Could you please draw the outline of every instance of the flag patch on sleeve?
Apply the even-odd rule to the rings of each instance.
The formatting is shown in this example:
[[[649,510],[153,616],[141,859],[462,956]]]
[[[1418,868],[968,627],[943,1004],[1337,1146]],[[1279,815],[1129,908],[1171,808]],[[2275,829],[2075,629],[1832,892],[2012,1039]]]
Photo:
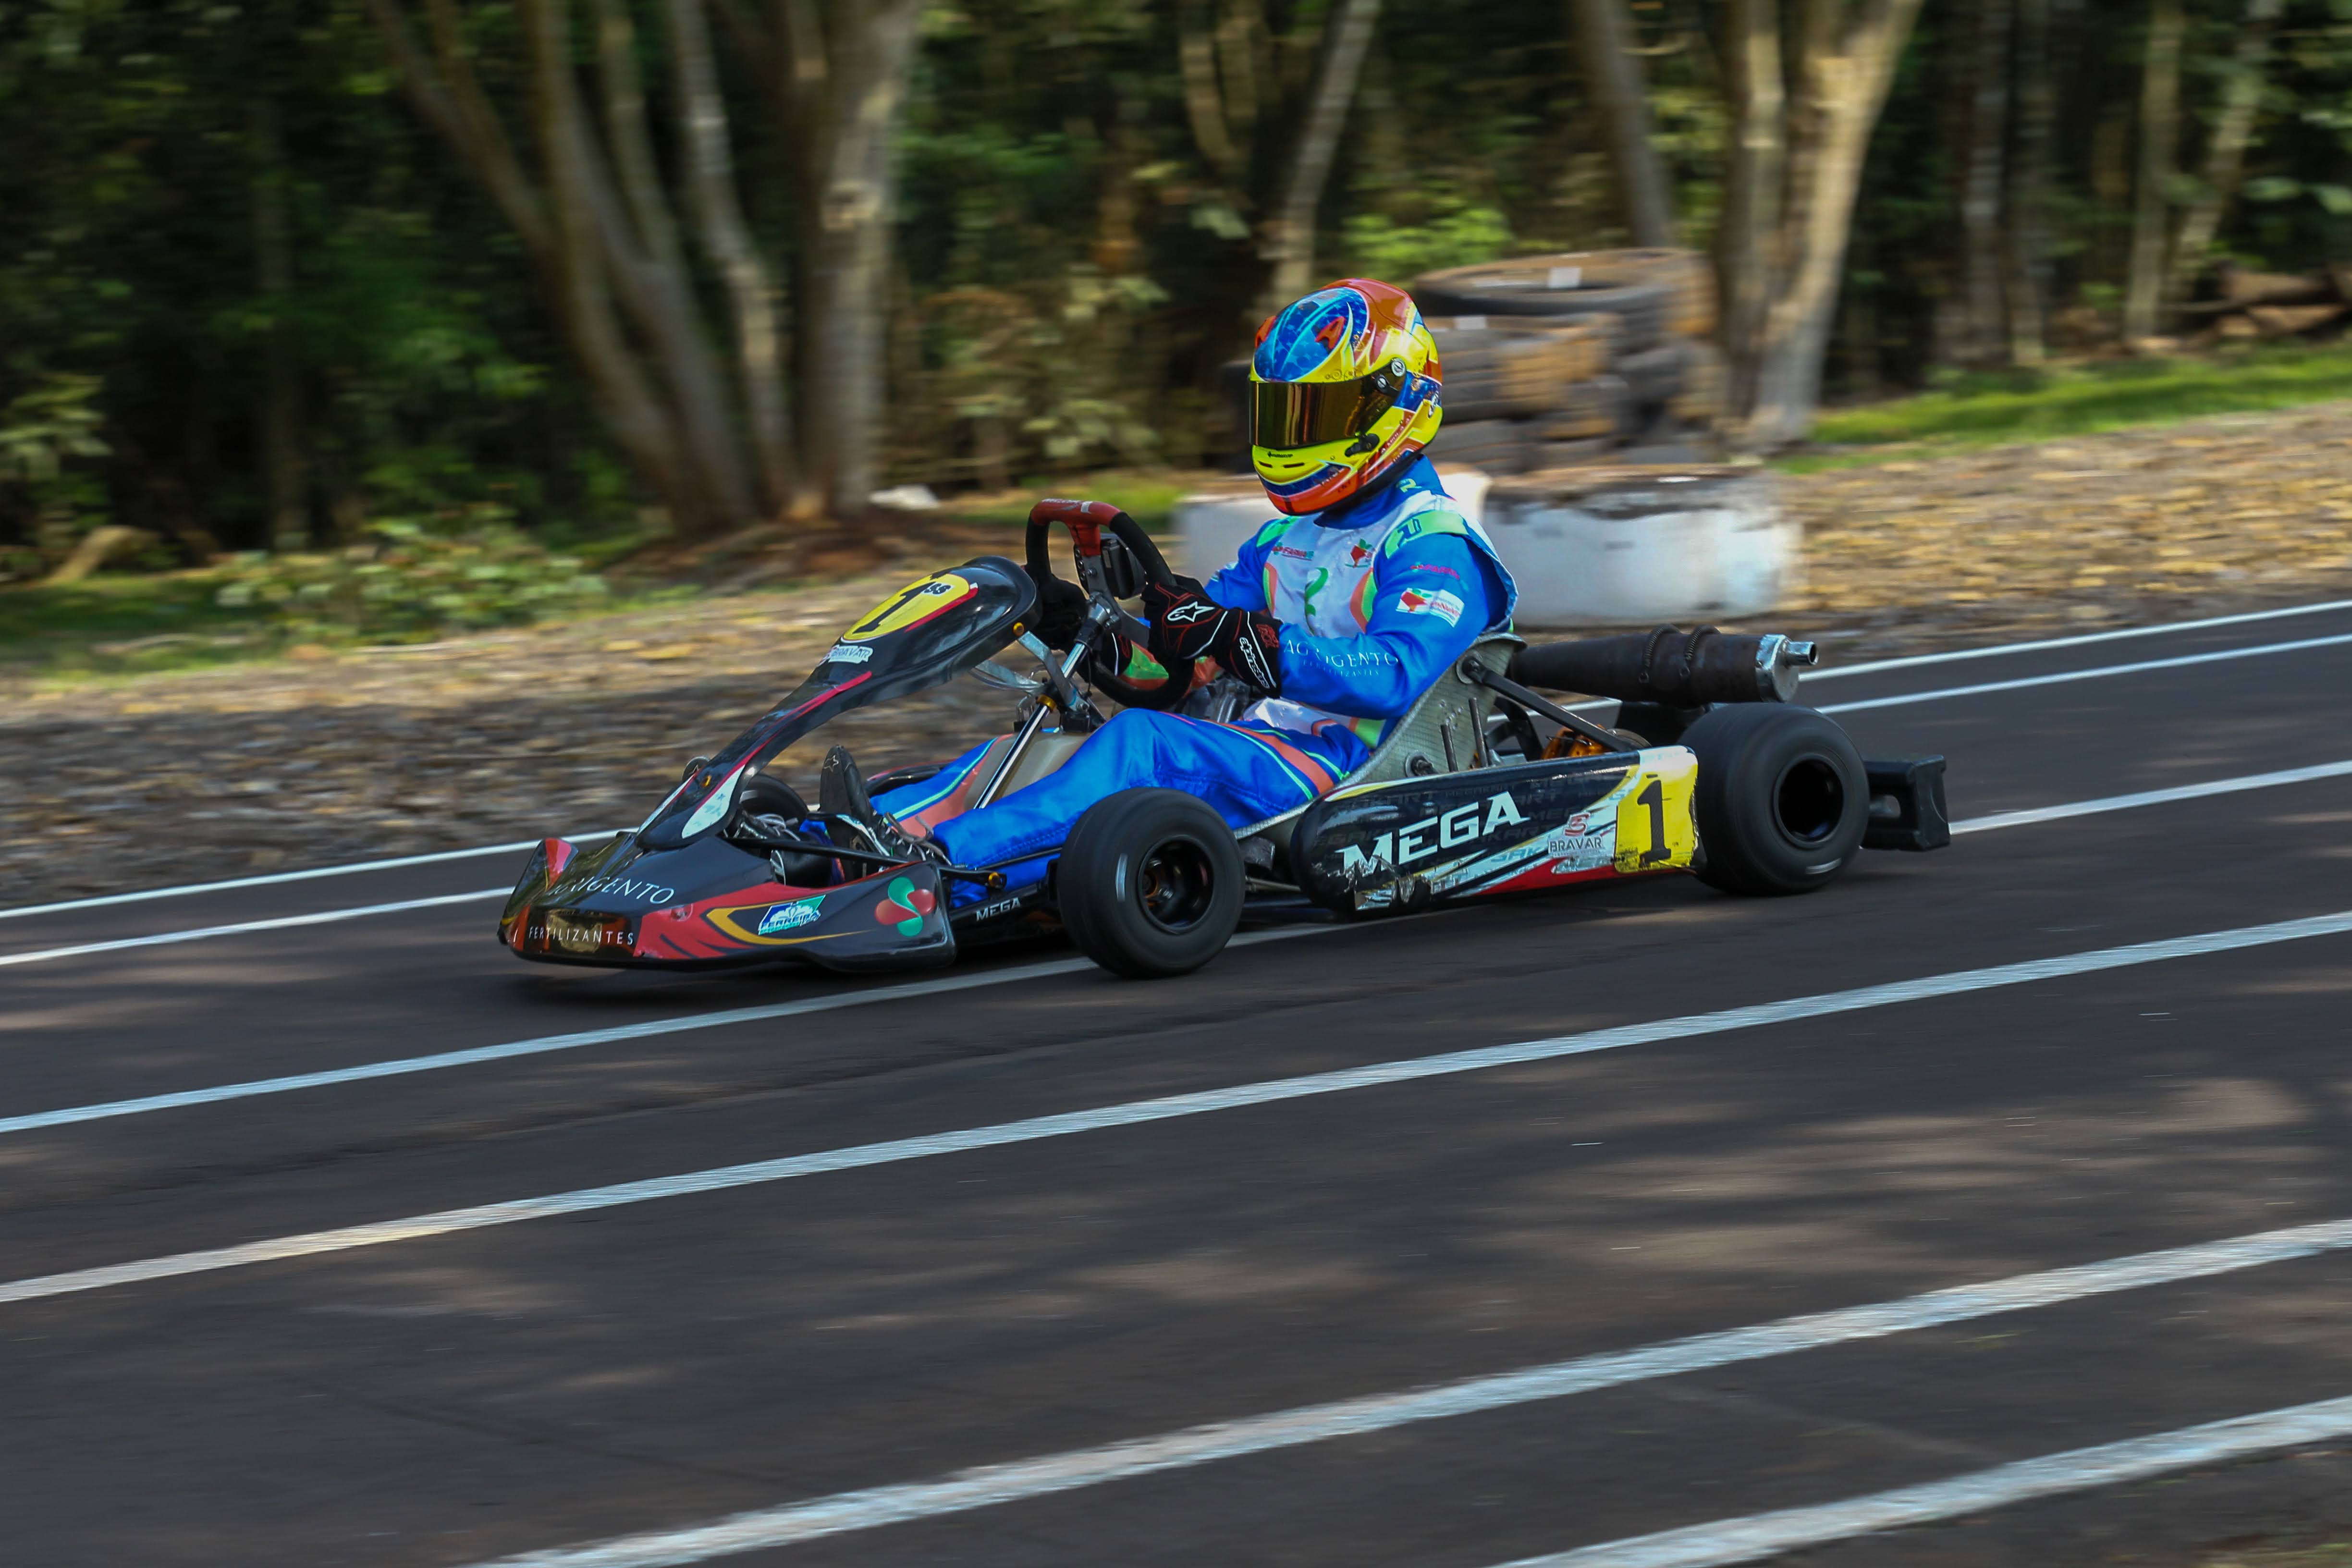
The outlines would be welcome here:
[[[1400,595],[1397,607],[1405,613],[1435,615],[1450,626],[1458,625],[1465,605],[1460,596],[1451,591],[1406,588]]]

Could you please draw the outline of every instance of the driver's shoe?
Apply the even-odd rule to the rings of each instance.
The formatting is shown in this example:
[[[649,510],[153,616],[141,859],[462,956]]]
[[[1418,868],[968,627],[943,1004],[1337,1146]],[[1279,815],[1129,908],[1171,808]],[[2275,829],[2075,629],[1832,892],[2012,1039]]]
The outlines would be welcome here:
[[[946,855],[939,846],[909,835],[893,817],[872,804],[860,769],[846,748],[835,745],[827,752],[821,768],[819,782],[819,814],[847,820],[866,834],[878,852],[910,861],[945,862]]]

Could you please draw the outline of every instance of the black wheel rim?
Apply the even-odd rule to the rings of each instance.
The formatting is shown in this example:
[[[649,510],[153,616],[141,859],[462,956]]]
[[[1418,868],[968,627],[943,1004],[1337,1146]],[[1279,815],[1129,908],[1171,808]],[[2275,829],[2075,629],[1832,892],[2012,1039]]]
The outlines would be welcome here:
[[[1141,912],[1153,925],[1171,933],[1188,931],[1207,917],[1214,899],[1215,871],[1203,847],[1191,838],[1170,838],[1156,845],[1140,858],[1136,871],[1135,897]]]
[[[1833,836],[1843,818],[1846,798],[1843,780],[1828,759],[1811,755],[1791,763],[1781,773],[1773,792],[1774,820],[1781,832],[1793,842],[1806,846],[1819,845]]]

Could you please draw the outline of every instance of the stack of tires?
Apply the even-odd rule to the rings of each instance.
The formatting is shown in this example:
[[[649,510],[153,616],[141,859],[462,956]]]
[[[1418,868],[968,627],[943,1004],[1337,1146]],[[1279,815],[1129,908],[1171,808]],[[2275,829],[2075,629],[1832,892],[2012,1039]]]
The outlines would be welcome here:
[[[1717,315],[1713,268],[1701,254],[1674,249],[1633,249],[1538,256],[1439,271],[1416,279],[1411,289],[1435,338],[1442,362],[1445,418],[1430,453],[1440,464],[1507,476],[1584,464],[1687,464],[1716,457],[1725,382],[1722,356],[1709,341]]]

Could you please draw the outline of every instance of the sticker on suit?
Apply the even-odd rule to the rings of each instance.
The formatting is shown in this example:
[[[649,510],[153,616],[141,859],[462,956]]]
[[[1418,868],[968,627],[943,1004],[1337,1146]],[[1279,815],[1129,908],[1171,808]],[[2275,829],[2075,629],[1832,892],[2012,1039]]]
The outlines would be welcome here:
[[[1400,595],[1397,606],[1403,613],[1433,615],[1451,626],[1458,625],[1465,608],[1465,602],[1458,595],[1447,590],[1406,588]]]

